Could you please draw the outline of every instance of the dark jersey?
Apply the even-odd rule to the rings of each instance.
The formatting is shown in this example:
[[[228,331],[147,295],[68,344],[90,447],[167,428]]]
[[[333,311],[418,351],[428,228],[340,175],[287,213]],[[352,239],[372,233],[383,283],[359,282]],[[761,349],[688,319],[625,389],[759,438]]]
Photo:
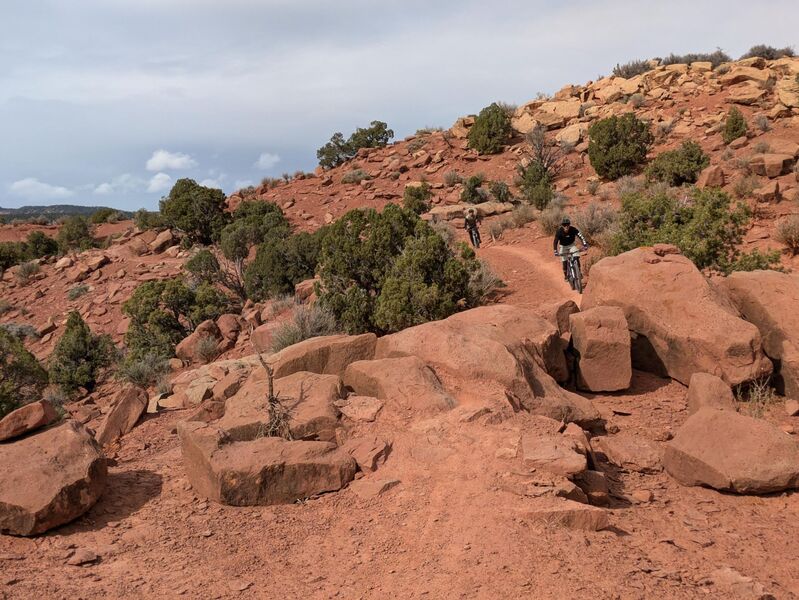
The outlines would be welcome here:
[[[478,224],[478,219],[477,215],[469,215],[467,214],[465,218],[465,229],[469,230],[477,228]]]
[[[573,226],[569,226],[568,230],[564,230],[564,227],[559,227],[555,235],[553,245],[554,250],[557,251],[559,245],[562,246],[572,246],[578,236],[584,246],[588,244],[579,230]]]

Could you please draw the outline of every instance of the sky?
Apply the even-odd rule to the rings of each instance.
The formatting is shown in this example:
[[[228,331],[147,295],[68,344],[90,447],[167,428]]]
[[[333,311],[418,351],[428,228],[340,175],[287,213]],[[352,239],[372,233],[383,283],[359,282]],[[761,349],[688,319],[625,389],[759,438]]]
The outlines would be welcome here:
[[[679,0],[666,1],[590,0],[436,0],[0,0],[0,206],[63,204],[104,205],[128,210],[155,209],[177,179],[186,176],[229,193],[267,177],[316,167],[316,150],[338,130],[346,135],[376,119],[386,121],[399,139],[425,126],[449,126],[461,115],[474,113],[494,101],[521,103],[570,83],[581,83],[609,73],[615,64],[641,58],[722,49],[736,58],[756,43],[799,47],[799,1]]]

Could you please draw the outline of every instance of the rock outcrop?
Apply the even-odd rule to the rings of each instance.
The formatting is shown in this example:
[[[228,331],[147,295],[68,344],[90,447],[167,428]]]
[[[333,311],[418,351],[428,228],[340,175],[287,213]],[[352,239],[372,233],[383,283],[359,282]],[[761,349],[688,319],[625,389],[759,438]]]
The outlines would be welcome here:
[[[0,420],[0,443],[36,430],[46,426],[56,420],[57,414],[51,403],[45,400],[41,400],[23,406],[13,411]]]
[[[748,494],[770,493],[799,487],[799,444],[781,430],[766,421],[749,417],[730,411],[723,411],[711,408],[702,408],[690,417],[666,446],[663,462],[667,472],[684,485],[709,487],[719,490]]]
[[[630,336],[624,312],[621,308],[610,306],[601,306],[570,315],[570,327],[572,344],[578,355],[577,383],[580,388],[595,392],[606,391],[619,391],[629,388],[632,376]]]
[[[0,444],[0,533],[28,536],[38,534],[72,521],[90,509],[101,495],[106,485],[106,462],[93,438],[83,427],[74,421],[67,422],[11,443]]]
[[[703,407],[715,408],[721,410],[728,410],[735,411],[734,399],[732,391],[729,385],[716,376],[705,373],[695,373],[690,380],[687,397],[687,408],[689,416],[693,414]]]
[[[639,248],[618,256],[604,258],[591,268],[591,283],[583,297],[583,310],[599,306],[616,306],[623,309],[629,328],[633,333],[632,348],[633,367],[669,376],[687,385],[695,372],[704,372],[717,375],[729,384],[734,385],[760,378],[771,373],[771,363],[761,350],[762,337],[756,327],[740,318],[736,313],[712,287],[692,262],[670,246]]]
[[[110,444],[132,430],[148,406],[148,397],[145,391],[137,387],[129,385],[117,392],[111,402],[111,408],[97,431],[96,438],[99,444],[104,445]]]

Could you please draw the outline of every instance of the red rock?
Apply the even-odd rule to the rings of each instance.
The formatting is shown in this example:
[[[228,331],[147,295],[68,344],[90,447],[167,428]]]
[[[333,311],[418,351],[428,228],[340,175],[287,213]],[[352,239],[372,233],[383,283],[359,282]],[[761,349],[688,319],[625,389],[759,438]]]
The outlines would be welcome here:
[[[609,526],[608,513],[602,509],[566,499],[541,497],[530,502],[528,507],[521,511],[523,516],[529,520],[547,525],[560,526],[571,529],[587,531],[599,531]]]
[[[342,376],[345,370],[349,364],[361,360],[369,360],[374,357],[376,338],[374,334],[370,333],[356,336],[340,335],[326,336],[309,339],[284,349],[270,358],[269,362],[273,366],[275,378],[287,376],[300,371],[304,371],[321,374],[330,374]]]
[[[543,470],[553,474],[565,476],[570,478],[586,470],[587,466],[586,456],[580,450],[576,442],[572,437],[559,435],[542,436],[532,433],[524,433],[521,439],[522,459],[525,466]]]
[[[106,463],[96,443],[83,427],[74,421],[67,422],[11,443],[0,444],[0,532],[16,535],[36,535],[74,520],[92,507],[104,490],[107,476]]]
[[[315,293],[314,290],[314,286],[319,280],[315,278],[303,281],[295,285],[295,300],[299,302],[305,302],[310,300]]]
[[[223,343],[223,337],[216,323],[212,320],[206,320],[199,325],[193,332],[178,344],[175,351],[178,358],[193,363],[202,362],[207,359],[199,354],[199,346],[202,340],[209,338],[213,339],[217,343],[218,347]]]
[[[735,411],[735,404],[733,395],[730,386],[716,376],[705,373],[695,373],[690,380],[687,399],[687,408],[689,416],[703,407],[709,407],[721,410],[730,410]]]
[[[212,397],[223,402],[227,399],[235,395],[239,390],[246,376],[243,372],[232,371],[226,375],[215,384],[212,389]]]
[[[263,437],[249,441],[230,442],[224,431],[212,425],[195,422],[186,422],[178,425],[184,463],[189,480],[196,493],[223,504],[238,506],[268,505],[292,502],[326,492],[339,490],[354,478],[357,466],[354,459],[331,443],[312,441],[290,441],[274,437]]]
[[[352,482],[349,486],[350,490],[361,498],[365,500],[371,499],[379,496],[401,483],[398,479],[382,479],[364,478]]]
[[[384,404],[381,400],[372,397],[351,395],[342,403],[338,405],[340,410],[345,416],[354,421],[373,422],[382,408]]]
[[[112,407],[97,431],[96,438],[99,444],[108,445],[132,430],[147,407],[148,399],[146,392],[139,388],[132,386],[126,386],[115,394],[111,402]]]
[[[780,186],[778,181],[771,181],[753,191],[753,197],[761,202],[779,202],[781,199]]]
[[[57,419],[57,414],[51,403],[45,400],[41,400],[23,406],[6,415],[0,422],[0,442],[14,438],[48,425]]]
[[[216,321],[217,326],[222,336],[226,339],[234,341],[237,339],[241,331],[241,323],[239,315],[229,314],[222,314]]]
[[[633,332],[632,347],[633,367],[671,377],[687,385],[693,373],[704,372],[716,375],[732,385],[761,378],[771,373],[771,362],[762,354],[760,334],[755,326],[738,317],[734,309],[708,282],[691,261],[682,255],[670,254],[659,256],[650,248],[639,248],[618,256],[604,258],[591,268],[591,282],[583,296],[582,305],[584,310],[598,306],[618,306],[624,310],[629,329]]]
[[[755,174],[772,178],[778,177],[789,172],[795,161],[793,156],[785,154],[758,154],[751,158],[749,164],[751,169]]]
[[[610,500],[608,483],[604,473],[598,471],[586,470],[576,475],[574,479],[575,483],[581,488],[586,495],[590,504],[601,506],[606,506]]]
[[[338,411],[334,403],[343,397],[344,392],[340,378],[334,375],[323,375],[306,372],[298,372],[289,376],[274,380],[274,392],[281,402],[290,411],[289,426],[294,439],[316,439],[326,441],[336,440],[336,429],[338,425]],[[255,373],[244,383],[239,391],[227,400],[224,415],[216,424],[225,430],[231,439],[238,441],[252,439],[265,430],[269,421],[267,386],[264,373],[260,371]]]
[[[390,409],[401,412],[412,410],[424,413],[433,413],[453,408],[456,403],[454,398],[447,393],[434,371],[415,356],[359,361],[351,364],[344,373],[344,383],[360,396],[372,396],[385,401],[386,410]]]
[[[605,454],[609,462],[625,470],[646,473],[654,473],[662,470],[660,450],[656,444],[638,436],[623,433],[617,435],[594,438],[591,442],[594,449]]]
[[[610,306],[601,306],[570,315],[570,327],[572,343],[578,354],[578,387],[595,392],[604,391],[617,391],[629,388],[632,376],[630,336],[624,312],[621,308]]]
[[[754,324],[759,330],[763,338],[763,346],[765,353],[779,365],[779,372],[776,379],[779,386],[783,388],[787,396],[799,399],[799,310],[799,276],[774,271],[735,272],[721,282],[721,288],[727,293],[746,320]]]
[[[792,399],[786,399],[784,405],[787,416],[791,417],[799,415],[799,401]]]
[[[174,237],[171,230],[167,229],[159,233],[152,242],[149,243],[149,248],[152,253],[156,254],[160,254],[170,246],[174,244]]]
[[[695,186],[699,188],[714,187],[722,187],[726,184],[725,174],[721,166],[717,165],[711,165],[703,170],[700,174]]]
[[[748,494],[770,493],[799,487],[799,445],[782,431],[764,420],[749,417],[730,411],[721,411],[710,408],[702,408],[690,417],[666,446],[663,462],[667,472],[684,485],[695,486],[707,486],[719,490]]]
[[[566,300],[543,305],[538,305],[530,309],[536,314],[557,327],[560,334],[568,333],[570,330],[570,316],[579,312],[579,308],[575,302],[571,300]]]
[[[385,463],[391,451],[392,446],[389,442],[374,436],[369,437],[352,439],[341,447],[354,458],[360,470],[364,472],[369,473],[376,471],[378,467]]]

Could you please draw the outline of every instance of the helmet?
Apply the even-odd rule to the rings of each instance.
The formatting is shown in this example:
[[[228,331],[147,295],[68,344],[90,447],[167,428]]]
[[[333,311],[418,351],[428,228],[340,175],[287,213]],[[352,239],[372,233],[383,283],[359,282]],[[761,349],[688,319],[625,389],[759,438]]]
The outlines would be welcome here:
[[[561,222],[561,225],[570,225],[571,223],[570,219],[568,217],[564,217]]]

